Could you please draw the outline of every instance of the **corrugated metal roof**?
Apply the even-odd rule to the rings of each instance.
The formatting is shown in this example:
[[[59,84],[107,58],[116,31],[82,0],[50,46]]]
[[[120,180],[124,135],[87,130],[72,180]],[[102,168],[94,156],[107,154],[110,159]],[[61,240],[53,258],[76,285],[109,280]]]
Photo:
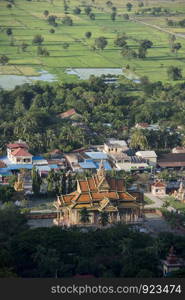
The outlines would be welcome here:
[[[48,172],[52,169],[50,167],[46,165],[47,166],[36,166],[36,170],[41,171],[47,171]]]
[[[58,169],[59,168],[57,164],[51,164],[48,166],[52,169]]]
[[[49,165],[36,166],[36,169],[39,171],[48,171],[48,172],[52,169],[58,169],[58,165],[53,164],[51,165],[47,166]]]
[[[42,156],[35,156],[31,159],[34,160],[44,160],[46,159]]]
[[[140,155],[144,157],[157,157],[156,153],[154,152],[156,151],[151,151],[147,150],[149,151],[145,150],[147,151],[140,151],[136,152],[136,155]]]
[[[96,169],[97,167],[93,161],[91,160],[87,160],[81,163],[79,163],[80,167],[84,168],[85,169]]]
[[[12,175],[11,171],[7,168],[1,168],[0,171],[0,176],[11,176]]]
[[[8,165],[8,169],[11,170],[26,169],[30,169],[30,171],[33,167],[33,165],[29,164],[11,164],[13,165]]]
[[[102,160],[103,159],[107,159],[107,154],[106,154],[102,152],[85,152],[85,154],[89,157],[93,159],[97,159]]]

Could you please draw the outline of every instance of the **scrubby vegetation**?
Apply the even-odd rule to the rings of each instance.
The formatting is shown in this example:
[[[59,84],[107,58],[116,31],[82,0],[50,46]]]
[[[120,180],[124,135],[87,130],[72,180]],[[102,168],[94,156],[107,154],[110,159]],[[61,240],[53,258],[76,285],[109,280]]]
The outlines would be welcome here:
[[[184,250],[185,240],[184,236],[179,236],[168,233],[161,233],[158,237],[154,238],[144,233],[139,233],[137,229],[119,224],[108,229],[89,230],[85,232],[77,228],[62,228],[58,227],[46,228],[28,229],[24,215],[19,213],[18,209],[9,204],[0,209],[0,277],[61,277],[72,277],[78,274],[83,275],[90,274],[96,277],[161,277],[162,275],[160,259],[164,259],[168,253],[172,244],[175,245],[177,255],[185,258],[185,254]],[[181,278],[185,274],[181,272]]]

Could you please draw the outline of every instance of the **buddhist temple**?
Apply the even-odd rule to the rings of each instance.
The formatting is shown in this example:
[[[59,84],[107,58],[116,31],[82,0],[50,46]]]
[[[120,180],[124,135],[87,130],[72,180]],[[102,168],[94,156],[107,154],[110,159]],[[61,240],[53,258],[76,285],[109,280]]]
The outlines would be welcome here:
[[[180,185],[179,189],[176,191],[176,189],[172,195],[175,199],[180,201],[184,203],[185,203],[185,188],[183,184],[183,182],[181,182]]]
[[[119,179],[108,177],[102,163],[100,163],[100,166],[96,174],[91,177],[84,180],[77,180],[77,190],[70,194],[57,196],[57,200],[54,204],[57,209],[57,219],[54,220],[54,224],[63,226],[80,225],[81,223],[80,213],[82,209],[86,208],[90,216],[88,225],[94,225],[98,226],[100,222],[100,214],[103,212],[107,212],[109,219],[109,223],[123,222],[124,223],[136,222],[142,215],[143,199],[143,194],[140,192],[128,192],[125,187],[125,183],[123,179]]]
[[[163,276],[165,277],[170,273],[174,271],[176,271],[180,269],[185,267],[185,262],[182,258],[178,258],[176,254],[173,246],[172,245],[169,251],[168,255],[165,260],[162,261],[163,269]]]

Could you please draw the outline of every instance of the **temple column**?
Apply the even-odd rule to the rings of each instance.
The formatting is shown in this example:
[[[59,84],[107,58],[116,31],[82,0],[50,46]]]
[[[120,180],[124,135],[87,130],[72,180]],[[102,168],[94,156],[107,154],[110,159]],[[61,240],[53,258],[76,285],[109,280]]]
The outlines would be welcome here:
[[[127,210],[126,208],[125,215],[125,222],[127,225]]]

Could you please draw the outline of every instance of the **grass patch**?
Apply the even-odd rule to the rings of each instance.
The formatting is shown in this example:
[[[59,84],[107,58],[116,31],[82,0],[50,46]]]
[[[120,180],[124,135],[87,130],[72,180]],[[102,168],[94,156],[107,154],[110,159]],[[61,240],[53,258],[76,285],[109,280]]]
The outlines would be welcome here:
[[[56,210],[56,209],[53,204],[53,202],[48,202],[50,203],[43,203],[38,205],[31,208],[31,211],[44,210]]]
[[[164,201],[164,202],[170,203],[169,204],[169,205],[178,210],[184,210],[185,212],[185,203],[183,203],[177,200],[172,196],[168,196],[163,199]]]
[[[148,205],[156,203],[155,202],[146,196],[144,194],[144,205]]]

